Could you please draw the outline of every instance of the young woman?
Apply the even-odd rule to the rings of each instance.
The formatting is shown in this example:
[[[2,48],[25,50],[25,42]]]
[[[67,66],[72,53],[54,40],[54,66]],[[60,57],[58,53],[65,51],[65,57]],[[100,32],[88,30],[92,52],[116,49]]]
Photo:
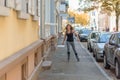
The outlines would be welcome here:
[[[80,61],[77,53],[75,48],[74,41],[74,32],[76,36],[77,35],[77,38],[79,42],[78,34],[76,34],[71,25],[69,23],[66,27],[66,30],[63,42],[62,44],[64,45],[64,41],[66,40],[67,45],[67,49],[68,59],[69,62],[70,58],[70,45],[71,45],[75,55],[78,62]],[[66,39],[67,37],[67,41]]]

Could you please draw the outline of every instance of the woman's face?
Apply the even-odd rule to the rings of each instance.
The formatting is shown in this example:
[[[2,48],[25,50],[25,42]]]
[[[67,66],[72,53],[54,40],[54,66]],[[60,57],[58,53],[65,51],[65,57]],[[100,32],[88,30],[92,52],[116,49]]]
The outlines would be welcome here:
[[[69,24],[67,27],[67,30],[71,30],[69,29],[71,28]]]

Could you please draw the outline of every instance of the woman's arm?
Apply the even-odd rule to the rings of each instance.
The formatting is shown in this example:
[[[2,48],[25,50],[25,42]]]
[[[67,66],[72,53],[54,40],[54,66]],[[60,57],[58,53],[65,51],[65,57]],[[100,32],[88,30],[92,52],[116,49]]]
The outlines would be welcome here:
[[[77,38],[78,41],[80,41],[78,33],[76,33],[73,29],[73,32]]]
[[[64,42],[66,39],[66,34],[65,32],[64,38],[62,43],[64,46]]]

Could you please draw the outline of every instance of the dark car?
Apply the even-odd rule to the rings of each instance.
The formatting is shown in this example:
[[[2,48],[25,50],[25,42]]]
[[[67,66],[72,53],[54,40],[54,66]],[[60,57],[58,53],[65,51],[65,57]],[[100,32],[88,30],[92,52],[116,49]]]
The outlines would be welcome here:
[[[99,37],[100,32],[96,31],[93,31],[89,34],[87,42],[87,47],[90,52],[94,51],[93,50],[93,43],[95,40],[98,35]]]
[[[111,33],[109,32],[102,32],[99,34],[100,35],[96,37],[96,39],[93,43],[93,56],[95,57],[96,61],[103,60],[103,56],[104,46],[106,42],[108,42],[111,35]]]
[[[84,41],[82,40],[87,41],[88,37],[88,35],[93,31],[88,29],[84,28],[86,29],[82,29],[79,31],[79,35],[80,41]]]
[[[120,78],[120,32],[115,32],[117,33],[113,33],[110,38],[109,40],[110,41],[106,43],[104,47],[104,68],[109,69],[111,67],[115,68],[116,77],[119,78]]]

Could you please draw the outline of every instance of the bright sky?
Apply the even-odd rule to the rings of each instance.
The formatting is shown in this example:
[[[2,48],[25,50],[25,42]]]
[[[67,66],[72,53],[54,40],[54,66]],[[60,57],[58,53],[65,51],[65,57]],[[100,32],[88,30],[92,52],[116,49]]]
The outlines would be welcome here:
[[[72,9],[78,9],[79,7],[79,0],[69,0],[69,7]]]

